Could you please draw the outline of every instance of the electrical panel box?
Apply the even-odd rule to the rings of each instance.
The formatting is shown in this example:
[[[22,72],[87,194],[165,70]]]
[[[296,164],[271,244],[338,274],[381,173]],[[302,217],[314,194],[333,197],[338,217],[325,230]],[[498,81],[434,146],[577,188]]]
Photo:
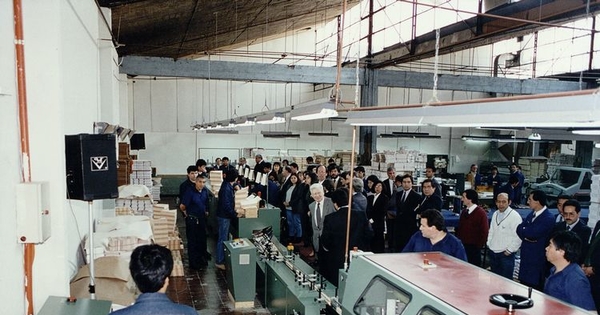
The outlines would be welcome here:
[[[37,244],[45,242],[51,235],[51,229],[49,193],[49,182],[30,182],[28,183],[21,183],[16,186],[17,233],[17,239],[19,243],[32,243]]]

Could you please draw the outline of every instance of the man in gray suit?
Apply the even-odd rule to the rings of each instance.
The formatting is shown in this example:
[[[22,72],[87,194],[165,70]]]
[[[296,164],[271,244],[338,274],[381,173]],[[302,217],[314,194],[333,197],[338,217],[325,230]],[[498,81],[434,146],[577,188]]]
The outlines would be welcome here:
[[[310,190],[311,196],[315,201],[309,205],[310,215],[313,231],[313,245],[318,254],[320,250],[319,243],[319,239],[323,231],[323,227],[324,217],[329,214],[335,212],[335,209],[333,203],[330,198],[324,196],[324,190],[322,184],[316,183],[310,186]]]

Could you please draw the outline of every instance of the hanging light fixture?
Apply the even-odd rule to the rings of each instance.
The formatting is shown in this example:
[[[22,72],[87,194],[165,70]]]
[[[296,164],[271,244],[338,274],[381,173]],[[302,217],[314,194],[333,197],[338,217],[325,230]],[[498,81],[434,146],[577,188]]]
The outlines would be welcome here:
[[[319,99],[312,101],[296,105],[292,107],[291,115],[291,119],[300,121],[322,119],[333,117],[337,117],[338,113],[335,106],[335,101],[330,98],[325,99]]]
[[[285,123],[285,118],[283,113],[277,113],[266,115],[261,117],[256,120],[256,124],[278,124]]]

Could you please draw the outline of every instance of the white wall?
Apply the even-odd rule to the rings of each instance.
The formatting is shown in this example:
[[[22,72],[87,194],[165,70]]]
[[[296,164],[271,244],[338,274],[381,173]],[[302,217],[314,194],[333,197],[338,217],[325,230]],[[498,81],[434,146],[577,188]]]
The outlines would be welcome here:
[[[31,180],[36,181],[46,181],[50,183],[51,238],[44,244],[36,245],[33,278],[34,308],[39,310],[49,295],[69,296],[69,281],[76,271],[80,253],[78,247],[80,238],[85,236],[87,229],[87,203],[66,200],[65,177],[64,134],[91,133],[93,122],[103,119],[118,120],[119,85],[115,78],[118,71],[114,65],[115,53],[110,44],[100,39],[107,37],[104,24],[99,17],[99,11],[93,1],[45,1],[25,0],[23,4],[30,149],[31,153]],[[0,119],[4,131],[0,133],[0,166],[4,171],[0,179],[0,198],[3,211],[0,230],[0,243],[4,247],[0,260],[0,295],[4,302],[2,314],[24,314],[25,306],[23,291],[23,248],[16,243],[15,185],[21,182],[20,173],[19,133],[17,123],[17,108],[12,1],[1,1],[0,6],[0,72],[0,87],[5,95],[0,96]]]

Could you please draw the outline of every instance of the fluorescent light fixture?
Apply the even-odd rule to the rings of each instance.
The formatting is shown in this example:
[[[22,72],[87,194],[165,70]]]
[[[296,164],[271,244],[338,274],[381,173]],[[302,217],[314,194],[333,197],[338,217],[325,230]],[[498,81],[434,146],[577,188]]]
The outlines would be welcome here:
[[[335,107],[335,101],[328,99],[319,99],[312,101],[292,106],[291,117],[292,120],[304,121],[309,120],[323,119],[333,117],[337,117],[338,113]]]
[[[349,111],[346,123],[362,126],[388,126],[435,125],[441,127],[572,127],[600,127],[600,96],[597,89],[580,91],[566,92],[510,97],[444,102],[427,105],[372,107]]]
[[[294,134],[290,132],[284,131],[261,131],[261,135],[262,133],[263,137],[270,138],[299,138],[300,136],[300,134]]]
[[[424,116],[424,107],[400,108],[388,108],[383,107],[377,110],[372,110],[370,107],[369,110],[349,111],[346,123],[355,126],[422,126],[427,124],[423,122]]]
[[[436,135],[431,135],[428,133],[423,133],[413,132],[415,133],[407,132],[393,132],[390,134],[384,133],[379,135],[380,138],[414,138],[435,139],[440,139],[441,137],[442,136]]]
[[[205,131],[207,132],[205,133],[210,134],[236,134],[240,133],[236,130],[226,129],[209,129]]]
[[[596,148],[600,148],[600,143],[595,143],[594,146]]]
[[[574,134],[583,135],[600,135],[600,128],[598,129],[574,129],[570,131]]]
[[[536,140],[538,141],[542,139],[540,134],[538,133],[533,133],[528,136],[528,140]]]
[[[338,137],[339,135],[338,133],[334,133],[318,132],[309,132],[308,135],[311,136],[333,136]]]
[[[276,113],[274,114],[266,115],[257,119],[255,124],[278,124],[285,123],[286,121],[283,113]]]
[[[236,123],[234,119],[230,119],[229,122],[228,127],[231,128],[235,128],[237,124]]]
[[[528,141],[528,139],[524,138],[517,138],[512,135],[508,135],[486,136],[469,136],[463,135],[461,140],[469,141],[467,140],[474,141],[495,142],[516,143],[523,143]]]
[[[256,117],[247,117],[244,121],[237,124],[238,127],[242,127],[253,126],[256,124]]]

